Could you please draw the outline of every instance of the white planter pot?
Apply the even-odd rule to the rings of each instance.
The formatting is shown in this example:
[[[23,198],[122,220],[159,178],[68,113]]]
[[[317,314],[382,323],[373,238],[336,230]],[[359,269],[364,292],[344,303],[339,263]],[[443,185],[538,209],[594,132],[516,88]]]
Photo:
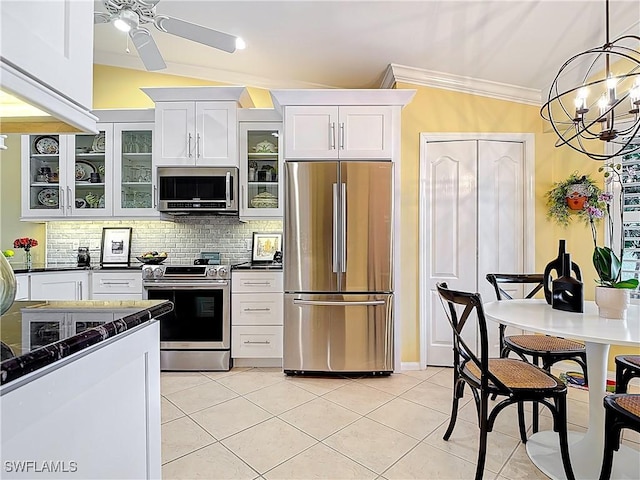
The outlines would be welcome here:
[[[595,303],[598,305],[600,318],[601,317],[612,319],[625,319],[630,300],[630,290],[626,289],[598,286],[595,288]]]

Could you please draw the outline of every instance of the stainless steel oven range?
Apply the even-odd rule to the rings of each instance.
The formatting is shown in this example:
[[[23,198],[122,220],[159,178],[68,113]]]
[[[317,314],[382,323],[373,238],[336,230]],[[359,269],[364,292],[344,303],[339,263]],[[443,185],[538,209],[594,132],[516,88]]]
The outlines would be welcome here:
[[[161,370],[227,371],[231,368],[230,348],[230,267],[226,265],[145,265],[142,270],[143,282],[143,298],[148,299],[159,299],[172,301],[174,305],[174,310],[160,317],[160,354]]]

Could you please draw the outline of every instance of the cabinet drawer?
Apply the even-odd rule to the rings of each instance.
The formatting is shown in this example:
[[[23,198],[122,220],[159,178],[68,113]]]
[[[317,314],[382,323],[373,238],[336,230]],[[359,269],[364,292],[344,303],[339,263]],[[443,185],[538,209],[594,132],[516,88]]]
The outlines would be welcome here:
[[[232,328],[232,340],[231,353],[233,358],[278,358],[282,357],[282,348],[283,328],[280,326],[238,326]]]
[[[142,275],[140,271],[134,272],[92,272],[92,294],[142,294]]]
[[[283,325],[283,293],[266,293],[244,294],[232,294],[232,325]]]
[[[21,300],[29,300],[29,274],[18,274],[15,275],[17,283],[16,288],[16,292],[15,299],[16,301]]]
[[[128,300],[142,300],[142,293],[135,294],[129,293],[121,293],[101,294],[97,294],[93,293],[91,299],[99,301],[110,301],[117,300],[121,301]]]
[[[232,292],[236,293],[273,292],[283,292],[283,273],[280,271],[272,272],[234,272],[232,275]]]

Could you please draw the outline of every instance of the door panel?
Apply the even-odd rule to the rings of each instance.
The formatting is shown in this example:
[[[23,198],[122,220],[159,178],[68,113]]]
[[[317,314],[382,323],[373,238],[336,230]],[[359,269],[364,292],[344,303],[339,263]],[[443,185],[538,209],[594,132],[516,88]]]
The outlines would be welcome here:
[[[478,290],[485,302],[496,300],[494,289],[486,279],[486,273],[524,273],[524,221],[523,217],[524,205],[524,161],[523,144],[518,142],[490,141],[478,141],[478,161],[479,165],[478,180],[478,239]],[[499,356],[499,332],[496,324],[489,322],[488,327],[490,354]],[[505,287],[513,298],[523,298],[523,285]],[[506,334],[519,334],[523,331],[508,327]]]
[[[331,159],[338,158],[338,152],[336,138],[336,132],[338,116],[338,109],[334,106],[287,106],[285,110],[285,116],[286,134],[284,140],[285,158],[290,159],[318,158]]]
[[[338,144],[340,158],[359,158],[392,159],[392,129],[393,107],[387,106],[340,106],[339,111]]]
[[[338,184],[338,162],[313,161],[315,162],[285,162],[285,214],[283,254],[286,292],[334,292],[338,290],[337,262],[338,250],[337,240]]]
[[[236,141],[236,109],[234,104],[230,102],[196,102],[196,134],[194,153],[197,165],[238,166]]]
[[[427,208],[425,212],[427,225],[426,251],[428,256],[427,267],[427,311],[430,316],[427,338],[427,364],[451,366],[453,361],[452,347],[452,331],[436,290],[436,283],[446,282],[450,288],[468,291],[476,291],[476,221],[477,215],[476,192],[477,165],[476,156],[476,142],[471,141],[428,143],[426,153]],[[475,331],[468,329],[466,341],[475,345]]]
[[[307,371],[366,372],[393,370],[393,342],[392,295],[307,295],[285,294],[284,346],[283,359],[283,370]]]
[[[341,275],[340,290],[347,292],[389,292],[393,291],[392,272],[393,204],[393,164],[389,162],[354,162],[341,162],[341,200],[345,206],[340,213],[345,216],[339,222],[346,227],[341,236]]]

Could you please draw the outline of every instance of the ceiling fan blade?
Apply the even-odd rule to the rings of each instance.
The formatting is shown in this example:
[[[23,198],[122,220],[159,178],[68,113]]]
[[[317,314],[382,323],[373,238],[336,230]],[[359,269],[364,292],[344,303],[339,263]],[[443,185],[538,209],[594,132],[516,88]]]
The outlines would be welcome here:
[[[132,29],[129,34],[137,50],[139,55],[147,70],[152,71],[165,69],[166,65],[154,40],[149,31],[143,28],[136,29]]]
[[[111,19],[111,15],[106,13],[100,12],[94,12],[94,24],[109,23]]]
[[[162,16],[156,16],[156,26],[162,31],[206,45],[231,53],[236,50],[236,36],[205,27],[172,17]]]

